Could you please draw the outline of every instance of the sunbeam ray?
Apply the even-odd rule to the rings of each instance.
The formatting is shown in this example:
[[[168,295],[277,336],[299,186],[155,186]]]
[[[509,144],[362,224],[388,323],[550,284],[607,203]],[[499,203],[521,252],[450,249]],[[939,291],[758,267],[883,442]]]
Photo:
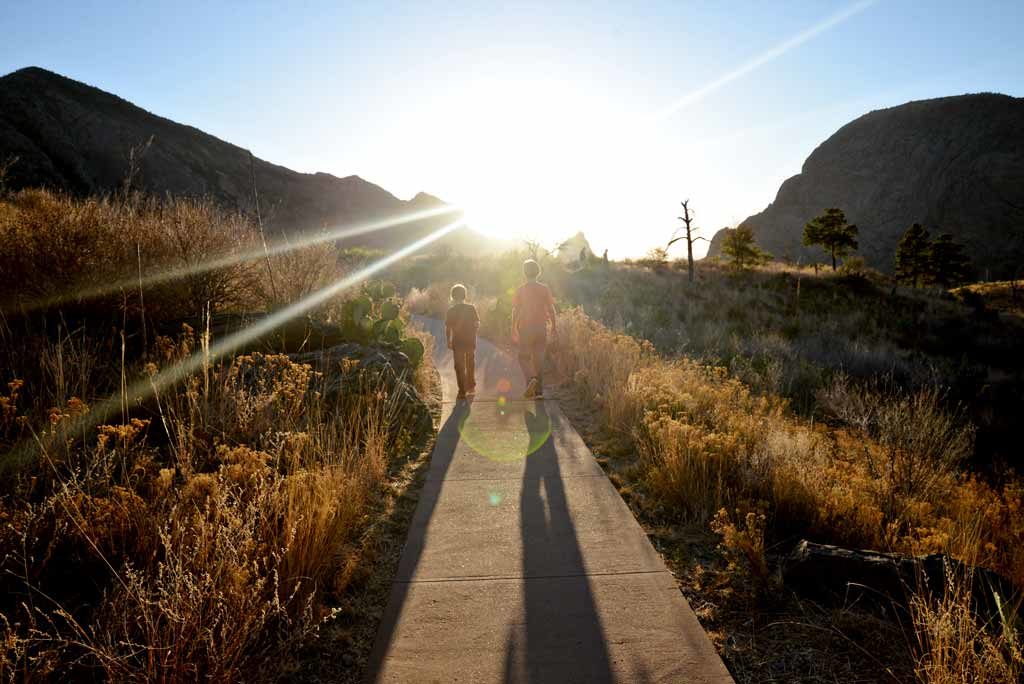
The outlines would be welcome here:
[[[349,226],[335,227],[304,236],[298,240],[281,242],[269,247],[266,252],[262,246],[237,254],[219,256],[193,265],[162,270],[142,277],[132,276],[110,283],[1,309],[4,313],[16,311],[24,313],[59,305],[72,301],[81,301],[97,298],[121,291],[147,287],[205,273],[234,264],[257,260],[310,246],[367,234],[425,219],[460,211],[460,207],[452,205],[443,206]]]
[[[120,411],[125,404],[125,400],[133,405],[172,386],[202,367],[235,351],[247,343],[273,330],[283,323],[312,309],[339,293],[358,284],[373,275],[463,226],[465,221],[461,218],[419,239],[383,258],[301,299],[210,346],[207,352],[198,352],[149,378],[137,381],[127,387],[123,394],[118,393],[93,406],[87,413],[76,419],[69,429],[69,434],[75,434],[105,422]],[[13,452],[17,454],[13,462],[17,462],[24,454],[27,444]]]

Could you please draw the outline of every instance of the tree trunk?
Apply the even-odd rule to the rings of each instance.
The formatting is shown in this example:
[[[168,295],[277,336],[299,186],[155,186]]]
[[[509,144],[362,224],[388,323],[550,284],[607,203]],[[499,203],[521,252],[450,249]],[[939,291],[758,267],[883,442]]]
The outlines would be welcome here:
[[[833,247],[831,251],[832,266],[832,270],[835,271],[837,270],[836,257],[835,248]]]
[[[687,221],[687,239],[688,261],[688,282],[693,284],[694,278],[694,264],[692,246],[692,241],[689,223]]]

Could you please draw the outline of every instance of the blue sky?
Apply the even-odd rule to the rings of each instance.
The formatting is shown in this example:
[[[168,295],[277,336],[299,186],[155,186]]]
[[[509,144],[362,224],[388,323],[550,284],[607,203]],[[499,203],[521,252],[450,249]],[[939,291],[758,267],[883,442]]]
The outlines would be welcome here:
[[[226,2],[7,2],[1,13],[6,27],[0,49],[0,73],[35,64],[108,90],[160,115],[201,128],[273,162],[299,170],[359,175],[406,199],[421,190],[467,206],[476,227],[505,234],[528,235],[550,242],[582,229],[598,251],[609,247],[613,256],[638,255],[665,241],[675,225],[679,199],[690,198],[706,236],[765,207],[783,180],[797,172],[810,151],[843,124],[867,111],[924,98],[988,90],[1024,96],[1024,3],[880,0],[873,2],[448,3]]]

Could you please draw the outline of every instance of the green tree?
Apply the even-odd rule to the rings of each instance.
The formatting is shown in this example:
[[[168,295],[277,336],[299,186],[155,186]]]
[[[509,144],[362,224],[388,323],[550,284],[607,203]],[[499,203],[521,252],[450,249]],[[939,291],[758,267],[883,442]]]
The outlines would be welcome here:
[[[914,223],[902,236],[897,246],[895,256],[895,276],[898,281],[909,282],[917,288],[930,271],[931,251],[931,242],[929,232],[918,223]]]
[[[970,259],[964,252],[963,245],[954,242],[951,234],[942,234],[932,242],[929,252],[929,260],[927,278],[929,282],[948,288],[965,284],[973,278],[974,273]]]
[[[764,263],[770,259],[771,255],[759,248],[755,242],[752,230],[749,226],[741,226],[727,231],[722,246],[722,254],[730,259],[734,267],[739,270]]]
[[[818,245],[831,255],[833,272],[837,267],[837,259],[846,256],[850,251],[858,248],[857,236],[858,230],[856,225],[847,224],[844,212],[837,208],[827,208],[825,213],[815,218],[805,225],[803,236],[803,244],[807,246]]]

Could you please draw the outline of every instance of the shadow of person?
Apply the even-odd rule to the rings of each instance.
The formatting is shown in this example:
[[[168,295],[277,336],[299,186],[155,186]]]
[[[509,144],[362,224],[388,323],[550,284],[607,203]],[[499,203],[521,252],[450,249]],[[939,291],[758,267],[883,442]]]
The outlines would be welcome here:
[[[602,626],[569,509],[556,451],[551,435],[551,422],[542,400],[523,411],[531,445],[542,445],[526,457],[520,503],[520,521],[522,552],[524,623],[511,627],[506,653],[505,682],[615,682]]]
[[[385,613],[381,619],[373,651],[370,656],[366,681],[375,682],[382,662],[390,647],[412,580],[425,546],[427,524],[435,511],[441,491],[441,484],[453,459],[460,440],[461,428],[471,412],[471,401],[463,400],[456,403],[438,433],[431,455],[430,465],[426,476],[428,480],[422,488],[420,501],[410,526],[410,532],[402,552],[399,566]]]

